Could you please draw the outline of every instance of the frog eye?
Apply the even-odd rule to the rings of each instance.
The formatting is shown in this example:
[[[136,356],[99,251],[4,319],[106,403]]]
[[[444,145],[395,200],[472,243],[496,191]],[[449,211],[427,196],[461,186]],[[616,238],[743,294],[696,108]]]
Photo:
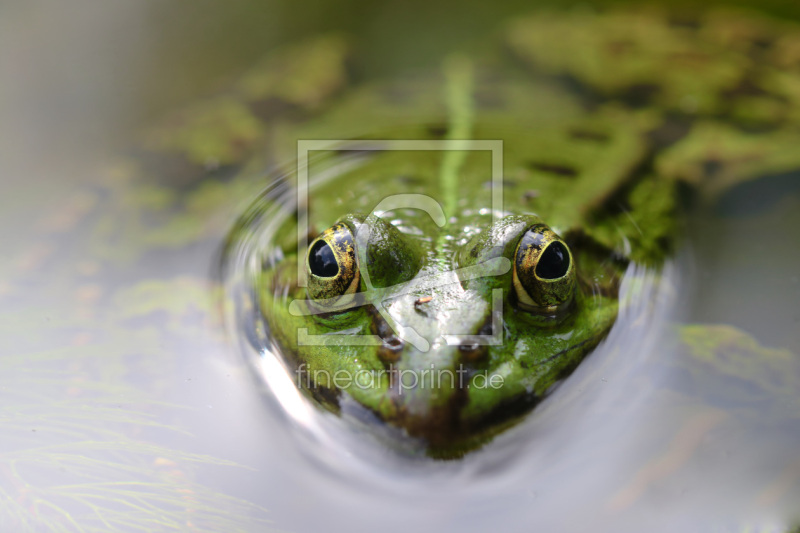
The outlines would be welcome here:
[[[520,305],[527,310],[543,313],[554,313],[565,308],[571,302],[576,282],[574,262],[568,246],[558,235],[545,225],[539,223],[529,228],[520,240],[516,249],[513,276],[513,282]]]
[[[308,274],[308,296],[313,300],[329,299],[356,292],[360,282],[360,276],[357,266],[353,235],[345,224],[337,224],[324,232],[311,243],[306,260],[306,266]]]

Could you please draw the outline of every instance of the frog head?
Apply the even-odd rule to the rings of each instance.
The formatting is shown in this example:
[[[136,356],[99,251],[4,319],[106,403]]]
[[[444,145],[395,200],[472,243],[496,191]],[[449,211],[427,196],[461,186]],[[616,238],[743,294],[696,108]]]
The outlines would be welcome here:
[[[261,305],[284,356],[295,366],[297,384],[334,410],[345,396],[383,421],[421,439],[434,454],[452,457],[480,444],[533,407],[552,386],[568,374],[605,336],[617,316],[616,287],[620,266],[599,258],[598,250],[577,234],[561,236],[535,215],[511,215],[494,219],[486,214],[451,220],[439,227],[398,211],[389,216],[347,214],[311,241],[305,254],[285,257],[266,273]],[[305,276],[305,287],[297,281]]]

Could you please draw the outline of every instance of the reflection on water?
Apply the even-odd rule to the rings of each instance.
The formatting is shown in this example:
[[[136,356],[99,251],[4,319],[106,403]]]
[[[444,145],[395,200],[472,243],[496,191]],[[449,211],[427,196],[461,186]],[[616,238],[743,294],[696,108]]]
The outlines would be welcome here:
[[[415,461],[382,446],[336,417],[313,408],[284,384],[264,386],[263,375],[251,372],[244,360],[265,361],[261,372],[275,372],[275,361],[255,352],[236,324],[227,334],[218,309],[220,290],[210,275],[229,224],[265,185],[261,172],[242,178],[234,187],[169,193],[135,179],[122,166],[106,167],[106,158],[152,110],[209,90],[233,52],[207,53],[232,43],[228,32],[197,55],[188,55],[197,30],[154,21],[162,11],[147,3],[127,2],[111,12],[83,2],[67,8],[44,2],[0,6],[0,56],[3,60],[2,194],[0,216],[4,226],[0,289],[0,530],[137,530],[262,531],[270,527],[287,531],[403,529],[478,531],[501,528],[505,531],[737,531],[741,523],[778,526],[795,518],[800,500],[800,422],[797,417],[800,342],[796,232],[800,207],[796,188],[759,184],[745,193],[748,198],[775,198],[761,209],[739,209],[736,197],[717,209],[703,209],[690,222],[688,248],[659,276],[633,270],[622,290],[629,303],[606,342],[525,421],[459,462]],[[205,86],[142,102],[145,83],[148,53],[157,53],[174,29],[174,64],[195,63]],[[280,25],[280,17],[264,7],[250,21],[252,33]],[[228,256],[227,283],[246,273],[245,256]],[[727,358],[711,358],[710,337],[728,342]],[[389,6],[370,13],[385,24],[405,9]],[[262,42],[252,36],[237,61],[244,65]],[[677,323],[730,324],[737,328],[678,329]],[[194,15],[206,22],[195,27],[217,28],[212,15]],[[445,10],[427,23],[444,28]],[[368,10],[352,27],[363,28],[371,18]],[[247,16],[229,18],[233,33]],[[233,12],[248,13],[246,3],[237,3]],[[216,56],[216,67],[203,63]]]

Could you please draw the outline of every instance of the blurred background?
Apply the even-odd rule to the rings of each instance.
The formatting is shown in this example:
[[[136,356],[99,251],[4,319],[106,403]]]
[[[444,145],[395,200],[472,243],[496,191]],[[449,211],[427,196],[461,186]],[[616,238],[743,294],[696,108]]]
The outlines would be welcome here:
[[[527,1],[484,2],[473,0],[455,2],[342,0],[338,1],[312,0],[308,2],[231,0],[223,4],[209,0],[121,0],[112,4],[85,0],[76,0],[67,4],[53,0],[3,1],[0,6],[0,59],[3,165],[19,169],[26,163],[58,160],[60,164],[75,165],[90,154],[126,146],[126,136],[177,105],[212,91],[277,45],[327,30],[343,30],[355,36],[357,46],[366,43],[362,66],[368,75],[383,76],[400,69],[433,65],[450,49],[479,41],[492,33],[509,16],[542,8],[568,9],[572,7],[637,4],[642,2],[608,1],[597,2]],[[800,16],[800,4],[789,0],[729,1],[716,0],[703,5],[730,5],[751,7],[782,18],[795,19]],[[692,7],[695,2],[679,1],[667,5]],[[4,179],[20,173],[3,170]]]

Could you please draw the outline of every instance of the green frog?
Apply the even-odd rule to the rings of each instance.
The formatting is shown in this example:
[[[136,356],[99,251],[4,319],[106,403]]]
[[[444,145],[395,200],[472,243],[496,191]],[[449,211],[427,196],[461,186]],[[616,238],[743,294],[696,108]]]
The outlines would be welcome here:
[[[620,311],[620,287],[644,276],[657,275],[674,256],[682,234],[681,200],[691,193],[696,201],[712,203],[731,186],[800,168],[800,36],[794,27],[735,12],[710,12],[687,18],[652,9],[601,14],[590,11],[542,14],[514,20],[480,53],[455,53],[444,59],[441,70],[361,83],[349,68],[352,47],[341,35],[326,36],[285,49],[242,78],[229,93],[190,110],[151,137],[151,147],[196,167],[253,171],[271,165],[279,176],[238,222],[228,239],[228,254],[246,258],[249,269],[242,279],[252,293],[239,317],[257,348],[280,357],[295,385],[322,406],[379,427],[394,428],[396,439],[414,439],[431,456],[451,458],[481,446],[527,413],[607,337]],[[243,167],[244,154],[256,154]]]

